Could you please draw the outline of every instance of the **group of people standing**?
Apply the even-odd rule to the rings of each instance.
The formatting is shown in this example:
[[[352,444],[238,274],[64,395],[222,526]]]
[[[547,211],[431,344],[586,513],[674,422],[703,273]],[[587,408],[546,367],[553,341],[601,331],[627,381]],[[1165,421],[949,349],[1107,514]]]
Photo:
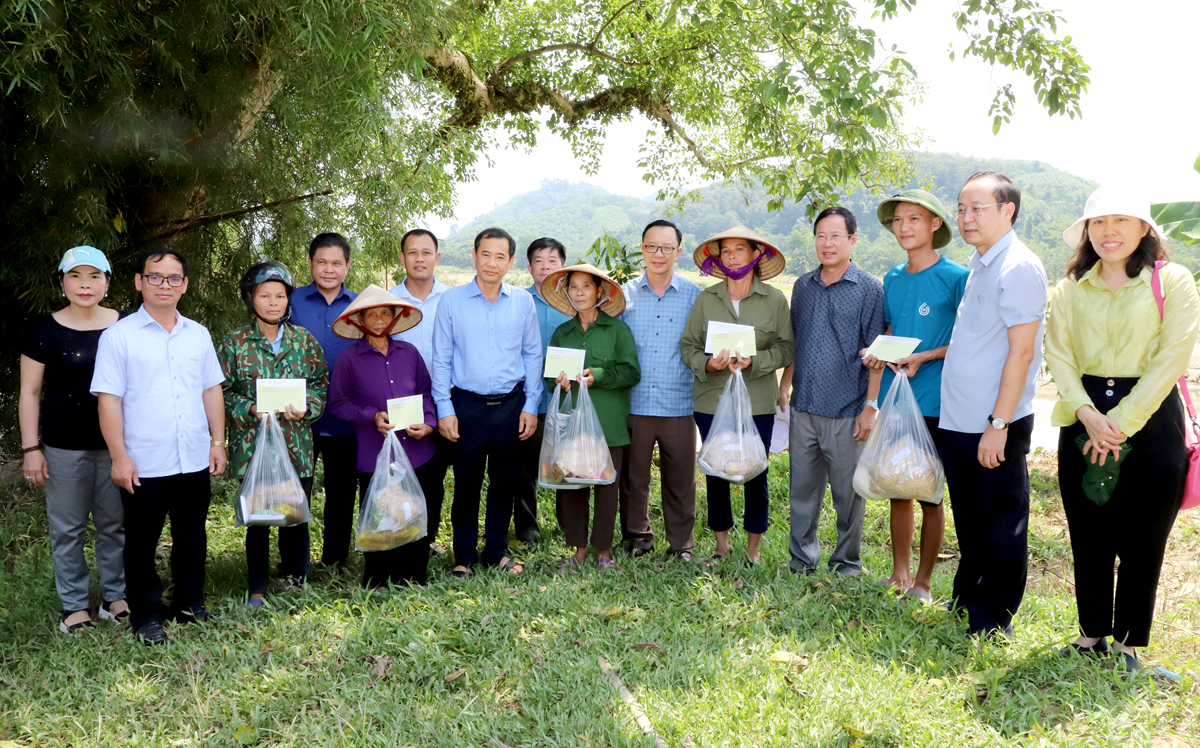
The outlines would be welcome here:
[[[140,260],[134,280],[144,305],[127,317],[100,305],[112,274],[103,252],[86,246],[68,250],[58,271],[67,306],[33,328],[22,361],[21,421],[27,480],[45,486],[64,632],[91,626],[81,533],[92,515],[103,597],[100,617],[128,620],[146,643],[166,642],[164,605],[153,556],[167,515],[171,518],[172,615],[183,622],[210,618],[203,596],[210,475],[245,473],[262,417],[255,407],[255,382],[262,378],[304,378],[307,402],[276,413],[304,491],[310,495],[316,460],[324,461],[325,528],[318,572],[340,574],[348,562],[356,496],[364,495],[386,434],[396,433],[426,495],[429,534],[407,546],[365,553],[364,585],[423,584],[441,517],[446,470],[455,471],[451,515],[454,577],[468,577],[479,563],[519,575],[523,569],[509,548],[510,521],[525,544],[538,541],[538,455],[555,386],[571,397],[587,384],[616,475],[610,484],[556,492],[556,515],[567,545],[575,549],[559,566],[578,568],[594,550],[599,569],[611,569],[619,542],[636,558],[654,549],[648,502],[657,448],[666,553],[684,562],[695,554],[697,432],[707,439],[721,393],[735,371],[745,380],[757,433],[769,445],[777,404],[789,417],[790,567],[796,573],[814,573],[823,558],[816,531],[827,486],[836,516],[837,540],[825,563],[836,574],[860,576],[864,500],[852,487],[855,468],[882,401],[897,376],[907,377],[944,468],[960,554],[950,602],[979,637],[1009,634],[1025,590],[1033,397],[1044,351],[1060,393],[1052,423],[1061,427],[1060,478],[1075,559],[1081,635],[1066,653],[1106,654],[1111,636],[1130,670],[1139,668],[1136,649],[1147,644],[1165,543],[1181,503],[1187,460],[1176,380],[1186,371],[1200,322],[1200,297],[1188,271],[1167,259],[1146,203],[1100,189],[1065,238],[1076,251],[1052,298],[1042,261],[1014,235],[1021,191],[1000,173],[972,175],[958,195],[957,227],[974,251],[968,269],[937,253],[952,240],[952,216],[932,193],[908,189],[881,202],[876,215],[909,256],[879,281],[853,263],[858,218],[843,206],[822,210],[813,225],[819,266],[796,279],[790,299],[766,281],[785,271],[785,256],[765,238],[742,226],[708,238],[692,252],[697,267],[719,281],[703,290],[674,271],[684,237],[675,223],[654,220],[641,234],[646,273],[622,285],[591,264],[567,265],[563,244],[540,238],[525,250],[533,285],[523,290],[504,281],[515,262],[516,242],[503,229],[486,228],[474,240],[475,279],[453,289],[434,278],[440,255],[435,234],[416,228],[400,240],[406,280],[389,291],[373,285],[356,295],[344,286],[352,255],[345,237],[321,233],[308,248],[312,284],[297,288],[289,269],[274,261],[248,269],[239,288],[253,320],[214,345],[206,329],[175,310],[188,285],[188,262],[173,249],[152,250]],[[932,576],[944,535],[944,508],[939,498],[923,504],[918,567],[910,569],[915,521],[911,500],[892,501],[893,570],[883,584],[913,599],[932,602]],[[745,560],[756,566],[769,524],[768,476],[765,471],[744,484]],[[728,562],[734,520],[728,480],[706,475],[707,515],[716,546],[706,564]],[[279,529],[280,583],[303,586],[313,574],[308,525]],[[250,527],[246,539],[249,608],[267,605],[269,528]],[[753,326],[756,352],[749,357],[705,345],[712,322]],[[547,345],[585,350],[582,374],[542,377]],[[1089,465],[1120,464],[1120,481],[1102,506],[1085,491]],[[912,355],[888,363],[866,353],[879,334],[920,339]],[[390,424],[387,400],[416,395],[422,398],[422,423]],[[478,523],[485,502],[482,551]]]

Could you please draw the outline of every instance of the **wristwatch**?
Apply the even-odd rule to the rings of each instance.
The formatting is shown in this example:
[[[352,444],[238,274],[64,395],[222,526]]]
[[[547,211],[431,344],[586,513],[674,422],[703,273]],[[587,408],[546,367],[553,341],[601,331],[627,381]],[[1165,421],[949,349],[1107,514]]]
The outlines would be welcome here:
[[[989,415],[988,419],[991,426],[996,430],[1005,430],[1009,427],[1009,422],[1003,419]]]
[[[222,440],[218,441],[216,440],[210,440],[211,446],[216,447],[225,448],[227,445],[227,440]]]
[[[864,404],[876,411],[879,411],[880,407],[877,399],[871,400],[866,400]]]

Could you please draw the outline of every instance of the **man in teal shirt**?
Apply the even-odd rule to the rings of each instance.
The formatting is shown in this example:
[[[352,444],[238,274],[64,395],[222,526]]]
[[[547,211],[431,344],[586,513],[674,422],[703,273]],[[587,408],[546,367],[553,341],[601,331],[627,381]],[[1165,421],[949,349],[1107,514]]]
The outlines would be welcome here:
[[[932,437],[938,430],[942,366],[970,271],[937,253],[952,240],[951,222],[939,198],[921,189],[906,190],[882,202],[876,213],[881,223],[892,232],[908,256],[907,262],[896,266],[884,277],[885,334],[916,338],[921,341],[914,353],[889,365],[872,356],[863,360],[868,367],[883,370],[879,399],[883,400],[900,368],[904,369]],[[931,601],[931,578],[944,535],[945,515],[940,496],[936,504],[921,502],[922,522],[919,568],[915,577],[910,574],[910,560],[914,527],[912,500],[892,500],[890,522],[894,562],[891,578],[880,582],[926,602]]]
[[[533,438],[522,442],[522,467],[514,509],[514,522],[515,538],[526,543],[537,542],[540,532],[537,520],[537,481],[538,463],[546,412],[553,392],[551,388],[543,393],[538,412],[538,426]],[[542,283],[550,273],[565,266],[565,247],[553,238],[542,237],[532,242],[527,249],[527,259],[534,284],[526,290],[534,299],[541,339],[543,360],[552,335],[559,326],[570,318],[552,307],[544,300],[540,292]]]

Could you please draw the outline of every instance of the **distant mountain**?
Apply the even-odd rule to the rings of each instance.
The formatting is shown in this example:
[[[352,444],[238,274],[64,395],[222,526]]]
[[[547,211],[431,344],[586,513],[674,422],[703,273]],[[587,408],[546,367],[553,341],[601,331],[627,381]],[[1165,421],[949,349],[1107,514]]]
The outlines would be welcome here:
[[[518,266],[524,266],[523,249],[542,235],[557,238],[567,247],[569,261],[579,260],[598,236],[607,233],[627,245],[637,244],[644,224],[667,215],[664,207],[652,199],[614,195],[592,184],[545,179],[538,189],[520,195],[463,226],[444,240],[443,262],[466,267],[471,265],[471,243],[476,233],[485,226],[499,226],[511,232],[518,242]],[[1022,190],[1022,203],[1016,224],[1018,235],[1041,256],[1052,281],[1061,277],[1072,250],[1062,241],[1061,232],[1077,219],[1096,184],[1038,161],[976,159],[953,154],[923,152],[913,155],[920,179],[905,187],[932,185],[933,192],[952,210],[959,188],[971,174],[985,169],[1006,173]],[[777,244],[788,259],[788,273],[793,274],[816,267],[811,225],[805,215],[805,204],[792,204],[776,212],[768,212],[766,190],[714,183],[700,189],[701,198],[669,218],[681,226],[689,250],[709,236],[739,224],[747,225]],[[859,191],[844,195],[841,203],[852,210],[859,219],[859,242],[855,253],[858,264],[879,276],[904,259],[904,253],[874,216],[882,196]],[[1200,247],[1174,246],[1174,258],[1195,271],[1200,269]],[[943,251],[954,260],[965,263],[971,252],[955,234],[955,241]],[[690,253],[684,253],[680,265],[691,266]]]

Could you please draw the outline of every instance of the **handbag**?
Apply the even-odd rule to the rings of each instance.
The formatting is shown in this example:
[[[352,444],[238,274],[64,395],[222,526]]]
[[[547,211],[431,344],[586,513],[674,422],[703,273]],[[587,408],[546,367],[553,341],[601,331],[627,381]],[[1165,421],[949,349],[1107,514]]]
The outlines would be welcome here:
[[[1180,511],[1200,505],[1200,425],[1197,421],[1197,415],[1191,399],[1185,374],[1179,378],[1179,388],[1187,410],[1184,425],[1185,444],[1188,454],[1188,469]],[[1164,310],[1164,300],[1159,270],[1167,262],[1157,261],[1154,267],[1151,284],[1160,314],[1160,322],[1163,318]]]

